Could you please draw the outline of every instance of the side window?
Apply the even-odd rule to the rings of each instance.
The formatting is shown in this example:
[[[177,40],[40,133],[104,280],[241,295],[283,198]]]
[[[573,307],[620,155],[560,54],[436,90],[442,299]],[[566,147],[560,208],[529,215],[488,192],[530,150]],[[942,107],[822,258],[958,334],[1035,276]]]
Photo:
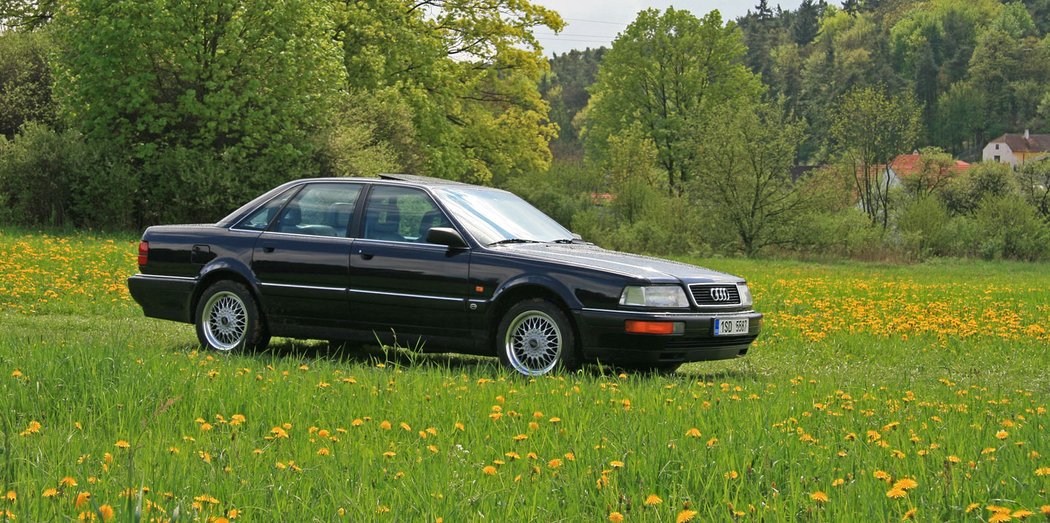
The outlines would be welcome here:
[[[412,188],[389,186],[375,186],[370,194],[365,212],[364,238],[378,240],[426,243],[427,230],[434,227],[451,227],[450,222],[432,200],[424,191]]]
[[[285,204],[288,200],[298,189],[298,186],[284,192],[271,200],[238,223],[234,228],[261,231],[266,230],[276,214]]]
[[[353,215],[356,202],[361,191],[361,185],[337,183],[318,183],[306,185],[282,211],[272,229],[276,232],[322,236],[345,237]]]

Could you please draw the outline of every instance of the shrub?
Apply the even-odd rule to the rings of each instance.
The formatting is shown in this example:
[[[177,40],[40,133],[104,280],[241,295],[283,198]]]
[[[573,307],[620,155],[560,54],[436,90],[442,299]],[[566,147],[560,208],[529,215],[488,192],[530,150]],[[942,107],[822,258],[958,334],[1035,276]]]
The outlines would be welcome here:
[[[86,150],[82,137],[74,131],[56,132],[43,124],[30,122],[25,125],[12,141],[0,140],[0,196],[3,200],[4,221],[22,225],[66,226],[71,224],[70,191],[78,169],[85,164]]]
[[[988,199],[982,202],[975,215],[975,236],[973,240],[978,255],[988,259],[1012,258],[1031,261],[1050,258],[1050,227],[1038,215],[1036,209],[1021,199],[1008,196]]]

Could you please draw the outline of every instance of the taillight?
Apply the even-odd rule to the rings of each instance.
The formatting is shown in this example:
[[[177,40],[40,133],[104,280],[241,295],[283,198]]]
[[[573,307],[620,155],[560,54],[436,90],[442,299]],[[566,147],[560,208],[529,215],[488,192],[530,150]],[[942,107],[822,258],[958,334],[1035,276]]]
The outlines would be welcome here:
[[[138,266],[144,266],[148,263],[149,247],[149,242],[145,241],[140,241],[138,248]]]

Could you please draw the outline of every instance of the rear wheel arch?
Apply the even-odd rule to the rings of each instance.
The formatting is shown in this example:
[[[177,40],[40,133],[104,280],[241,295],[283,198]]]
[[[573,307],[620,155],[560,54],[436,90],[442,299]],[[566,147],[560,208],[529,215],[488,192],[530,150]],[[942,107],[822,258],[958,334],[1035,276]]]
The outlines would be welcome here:
[[[266,323],[262,305],[262,297],[256,283],[252,281],[239,272],[228,268],[210,270],[203,274],[200,278],[192,295],[189,305],[189,314],[191,323],[195,322],[194,316],[203,293],[211,286],[220,281],[230,281],[238,283],[246,287],[251,294],[253,298],[259,306],[264,325]]]

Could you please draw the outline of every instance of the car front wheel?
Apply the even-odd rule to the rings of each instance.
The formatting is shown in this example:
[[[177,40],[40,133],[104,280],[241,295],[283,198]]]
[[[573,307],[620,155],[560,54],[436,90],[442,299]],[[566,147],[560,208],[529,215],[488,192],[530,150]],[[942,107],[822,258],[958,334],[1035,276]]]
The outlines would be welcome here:
[[[230,281],[220,281],[208,287],[200,297],[195,316],[196,332],[201,345],[216,350],[225,352],[265,348],[270,341],[262,322],[258,306],[249,290],[241,284]]]
[[[575,368],[578,364],[573,331],[568,319],[559,307],[548,301],[540,299],[531,299],[516,304],[507,311],[502,319],[497,334],[497,351],[502,363],[527,376],[537,376],[547,374],[560,364],[567,368]]]

